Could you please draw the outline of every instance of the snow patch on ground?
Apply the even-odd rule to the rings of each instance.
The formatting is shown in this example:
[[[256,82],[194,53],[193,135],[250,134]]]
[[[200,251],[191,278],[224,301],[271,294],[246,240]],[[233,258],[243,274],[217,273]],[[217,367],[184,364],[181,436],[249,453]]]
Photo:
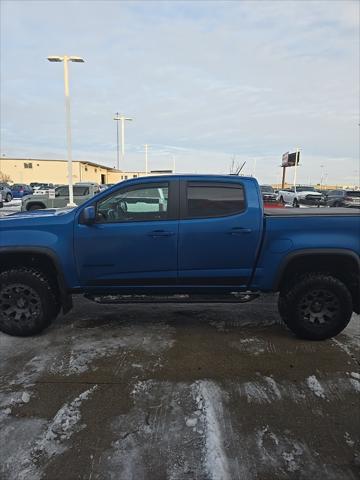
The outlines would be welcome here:
[[[240,351],[240,352],[251,353],[257,355],[258,355],[265,352],[266,350],[266,345],[264,341],[262,339],[258,338],[254,338],[250,337],[251,338],[246,338],[235,341],[230,342],[230,347],[234,348]]]
[[[119,416],[113,421],[112,428],[113,434],[117,439],[112,443],[112,447],[101,455],[98,464],[99,479],[106,471],[106,476],[109,480],[146,478],[156,472],[159,478],[165,478],[175,480],[182,480],[186,478],[202,478],[202,462],[201,455],[203,450],[202,425],[201,413],[197,408],[191,384],[150,380],[136,382],[131,391],[133,406],[129,412]]]
[[[353,378],[351,378],[349,379],[351,384],[356,391],[360,393],[360,381]]]
[[[223,405],[223,395],[221,390],[214,382],[201,380],[195,383],[194,387],[194,393],[198,410],[202,412],[205,432],[205,461],[206,469],[210,479],[215,480],[224,480],[231,479],[230,468],[225,450],[225,438],[222,426],[224,416]]]
[[[71,341],[72,345],[69,356],[65,357],[62,356],[60,361],[54,362],[51,368],[52,373],[67,375],[75,375],[83,373],[89,369],[95,360],[102,358],[118,355],[123,350],[130,351],[141,350],[154,357],[160,354],[165,350],[171,348],[174,342],[173,335],[174,331],[172,327],[164,324],[156,324],[152,325],[135,325],[121,328],[120,333],[117,329],[117,334],[104,336],[104,331],[96,328],[88,330],[82,334],[80,340],[78,336],[72,336]],[[160,366],[159,361],[155,366]],[[92,369],[97,368],[92,365]]]
[[[50,422],[43,419],[29,419],[9,418],[1,424],[0,459],[1,471],[4,475],[4,478],[20,480],[38,480],[43,477],[39,462],[45,463],[52,457],[60,454],[69,448],[66,444],[73,434],[86,427],[80,424],[81,417],[80,408],[83,402],[89,398],[98,386],[95,385],[68,403],[61,407]]]
[[[344,437],[346,442],[348,446],[352,448],[353,446],[354,448],[355,443],[352,439],[349,433],[347,432],[345,432]]]
[[[63,442],[69,440],[73,434],[85,428],[85,425],[80,425],[81,415],[80,408],[83,401],[88,400],[98,386],[95,385],[81,394],[69,403],[67,403],[60,408],[48,426],[46,431],[41,439],[37,440],[34,450],[37,454],[44,455],[49,458],[54,455],[60,454],[67,449]]]
[[[275,380],[271,377],[266,376],[264,377],[259,376],[259,380],[246,382],[242,383],[239,387],[239,391],[241,396],[245,396],[247,400],[247,403],[254,403],[261,404],[270,403],[274,401],[282,400],[282,395],[279,387]]]
[[[310,389],[317,397],[325,399],[325,392],[322,386],[318,380],[315,375],[312,375],[308,377],[306,381],[308,386]]]
[[[256,432],[256,444],[262,460],[263,464],[269,464],[278,469],[283,469],[287,472],[292,473],[301,469],[301,463],[304,452],[304,447],[299,442],[283,436],[281,437],[271,431],[269,426],[267,424]]]

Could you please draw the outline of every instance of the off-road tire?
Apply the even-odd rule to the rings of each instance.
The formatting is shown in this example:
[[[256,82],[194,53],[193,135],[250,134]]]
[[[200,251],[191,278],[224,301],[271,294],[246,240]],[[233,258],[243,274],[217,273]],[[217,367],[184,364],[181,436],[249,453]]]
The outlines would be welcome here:
[[[26,337],[37,334],[49,326],[59,313],[60,307],[59,302],[53,288],[47,278],[40,272],[32,268],[20,267],[0,273],[0,330],[10,335]]]
[[[279,199],[280,203],[284,205],[285,205],[285,202],[283,197],[282,195]]]
[[[346,285],[336,278],[330,275],[322,273],[310,273],[301,277],[286,289],[280,292],[278,303],[278,310],[284,322],[293,333],[300,338],[312,340],[322,340],[336,336],[346,327],[350,320],[353,311],[352,296]]]
[[[11,193],[7,193],[5,197],[5,201],[7,202],[11,202],[12,198],[13,198]]]
[[[300,207],[299,203],[297,199],[294,199],[293,202],[293,206],[294,208],[298,208]]]

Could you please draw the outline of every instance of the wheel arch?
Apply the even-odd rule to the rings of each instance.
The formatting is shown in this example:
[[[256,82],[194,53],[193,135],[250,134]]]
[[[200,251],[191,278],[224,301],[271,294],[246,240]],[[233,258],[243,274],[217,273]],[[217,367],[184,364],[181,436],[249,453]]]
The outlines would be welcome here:
[[[40,201],[31,201],[26,204],[26,209],[28,212],[30,208],[34,205],[40,205],[42,210],[43,209],[47,208],[46,207],[46,205]]]
[[[306,249],[293,252],[286,256],[280,265],[274,282],[273,291],[282,291],[296,278],[304,274],[314,272],[321,272],[330,274],[342,281],[349,289],[353,299],[354,309],[358,314],[360,311],[360,305],[359,292],[360,284],[359,280],[360,268],[360,258],[353,250],[325,248],[326,249]]]
[[[32,267],[42,272],[49,280],[59,297],[59,299],[63,312],[66,313],[72,308],[72,298],[68,291],[67,285],[58,259],[56,255],[51,249],[44,247],[0,247],[0,272],[15,267]]]

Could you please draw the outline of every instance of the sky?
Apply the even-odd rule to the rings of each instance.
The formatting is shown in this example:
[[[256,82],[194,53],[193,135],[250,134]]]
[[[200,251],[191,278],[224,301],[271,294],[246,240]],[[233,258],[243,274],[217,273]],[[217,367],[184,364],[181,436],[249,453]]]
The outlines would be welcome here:
[[[144,169],[144,143],[149,144],[149,169],[172,169],[174,155],[177,172],[228,173],[233,159],[235,164],[244,164],[243,173],[256,176],[261,183],[278,183],[281,179],[281,157],[284,152],[302,149],[298,178],[300,183],[320,183],[321,177],[329,184],[353,184],[359,182],[359,10],[360,2],[356,0],[200,1],[61,1],[1,0],[0,89],[1,104],[0,117],[1,122],[0,151],[2,156],[36,158],[66,158],[63,65],[46,61],[49,55],[77,55],[85,58],[85,64],[70,63],[70,83],[73,153],[73,159],[94,161],[110,166],[116,165],[116,123],[113,119],[115,112],[124,113],[135,120],[126,123],[125,140],[126,155],[122,168],[127,171]],[[292,180],[294,169],[288,169],[288,179]]]

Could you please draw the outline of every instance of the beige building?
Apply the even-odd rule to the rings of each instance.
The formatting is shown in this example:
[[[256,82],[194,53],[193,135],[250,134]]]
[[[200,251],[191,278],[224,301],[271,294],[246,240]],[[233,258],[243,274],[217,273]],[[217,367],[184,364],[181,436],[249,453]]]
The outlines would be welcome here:
[[[13,183],[22,183],[29,184],[33,182],[60,184],[68,184],[67,171],[67,160],[12,158],[0,157],[0,172],[3,178],[8,178],[8,182]],[[83,161],[73,161],[73,183],[80,182],[96,182],[100,184],[111,184],[119,182],[123,180],[145,176],[145,172],[140,171],[126,172],[98,164],[93,162]],[[149,172],[150,174],[173,173],[170,171]]]

